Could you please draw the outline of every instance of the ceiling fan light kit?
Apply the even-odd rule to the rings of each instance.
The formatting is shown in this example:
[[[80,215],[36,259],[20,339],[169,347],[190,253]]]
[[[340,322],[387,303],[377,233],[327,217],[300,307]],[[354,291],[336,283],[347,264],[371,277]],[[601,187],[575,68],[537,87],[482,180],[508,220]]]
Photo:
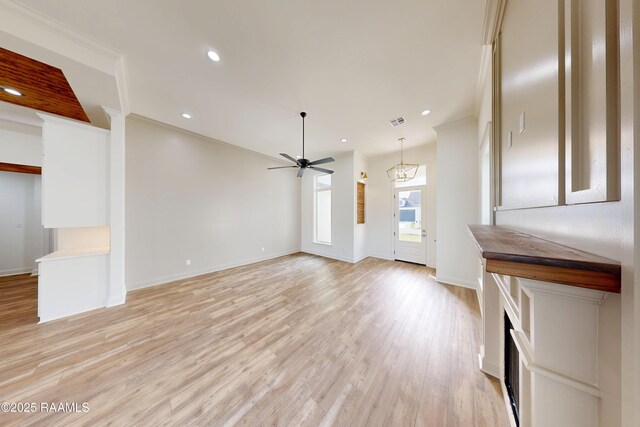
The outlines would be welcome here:
[[[405,140],[404,138],[400,138],[399,140],[401,147],[401,159],[400,163],[394,166],[387,170],[388,177],[391,182],[404,182],[409,181],[415,178],[419,165],[415,164],[404,163],[403,158],[403,144]]]
[[[301,178],[303,176],[306,169],[310,169],[327,174],[331,174],[335,171],[317,167],[317,165],[333,162],[336,161],[331,157],[329,157],[314,161],[310,161],[306,159],[304,154],[305,148],[305,139],[304,121],[307,114],[306,112],[301,112],[300,115],[303,121],[302,130],[302,158],[297,159],[285,153],[278,153],[282,156],[295,163],[295,165],[275,167],[268,168],[268,170],[290,168],[299,168],[297,176]]]

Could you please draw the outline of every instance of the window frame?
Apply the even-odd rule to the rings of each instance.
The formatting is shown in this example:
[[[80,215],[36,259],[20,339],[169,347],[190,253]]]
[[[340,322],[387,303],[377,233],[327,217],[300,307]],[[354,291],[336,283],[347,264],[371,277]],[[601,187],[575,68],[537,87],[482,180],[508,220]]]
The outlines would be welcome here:
[[[332,217],[333,209],[332,178],[330,174],[316,174],[313,181],[314,201],[314,218],[313,241],[314,243],[324,245],[331,246],[333,239],[333,224]],[[318,239],[318,193],[330,191],[330,196],[329,225],[329,235],[330,241],[326,242]],[[330,183],[328,188],[322,189],[318,188],[318,179],[328,175]]]

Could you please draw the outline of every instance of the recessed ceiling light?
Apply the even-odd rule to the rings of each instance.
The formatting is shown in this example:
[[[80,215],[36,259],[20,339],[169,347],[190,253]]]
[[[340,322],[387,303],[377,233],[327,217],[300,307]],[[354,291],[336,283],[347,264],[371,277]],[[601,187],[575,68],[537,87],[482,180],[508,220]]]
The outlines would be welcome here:
[[[215,62],[219,62],[220,61],[220,57],[215,51],[211,50],[209,50],[207,54],[208,58]]]
[[[24,95],[20,92],[14,89],[5,87],[2,87],[3,91],[12,95],[17,96],[22,96]]]
[[[191,115],[187,113],[183,113],[182,116],[183,118],[187,119],[191,119],[192,117]]]
[[[299,155],[296,156],[297,159],[301,159],[303,157]]]
[[[346,138],[342,138],[341,141],[342,143],[346,143],[347,141],[347,139]]]
[[[423,116],[428,116],[426,115],[430,114],[431,111],[429,110],[425,110],[420,114]]]

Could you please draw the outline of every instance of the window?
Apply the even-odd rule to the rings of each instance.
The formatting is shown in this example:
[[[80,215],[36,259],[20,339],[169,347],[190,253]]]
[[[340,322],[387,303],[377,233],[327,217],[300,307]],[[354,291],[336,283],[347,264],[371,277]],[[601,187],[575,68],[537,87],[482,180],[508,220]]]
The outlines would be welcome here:
[[[422,190],[407,190],[405,191],[398,191],[399,215],[398,221],[399,233],[398,235],[399,241],[421,243],[422,217]]]
[[[315,242],[325,244],[331,244],[331,175],[328,174],[324,175],[316,175],[314,179],[315,205]]]

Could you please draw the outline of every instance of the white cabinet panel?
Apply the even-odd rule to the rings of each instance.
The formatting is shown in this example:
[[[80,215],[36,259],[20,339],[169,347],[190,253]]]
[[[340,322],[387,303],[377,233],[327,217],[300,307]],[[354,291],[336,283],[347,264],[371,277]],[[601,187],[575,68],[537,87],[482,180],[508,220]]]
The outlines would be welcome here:
[[[566,204],[586,203],[619,200],[619,156],[618,93],[617,0],[565,0],[565,54],[568,59],[565,72],[566,150]]]
[[[42,188],[43,186],[43,225],[47,228],[101,226],[107,224],[107,153],[109,133],[105,130],[50,116],[43,115],[43,141],[44,151]]]
[[[501,127],[499,132],[501,168],[501,207],[509,209],[557,205],[560,201],[559,188],[559,157],[561,149],[559,140],[560,116],[558,95],[560,86],[559,73],[561,68],[558,43],[558,6],[555,0],[528,1],[524,0],[510,0],[507,4],[500,39],[500,56],[495,66],[500,76],[500,81],[496,86],[499,90],[500,113],[499,122]]]
[[[75,253],[65,259],[64,254],[41,258],[39,267],[40,275],[38,289],[39,316],[41,323],[103,307],[106,305],[107,295],[107,275],[108,255],[104,253],[79,255]]]

